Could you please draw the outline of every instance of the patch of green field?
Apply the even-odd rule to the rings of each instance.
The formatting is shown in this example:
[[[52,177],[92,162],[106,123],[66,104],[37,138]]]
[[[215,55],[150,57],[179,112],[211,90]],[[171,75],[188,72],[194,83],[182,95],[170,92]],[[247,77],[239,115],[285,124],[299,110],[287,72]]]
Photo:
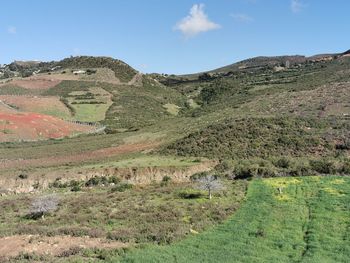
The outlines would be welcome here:
[[[70,119],[71,119],[71,115],[65,111],[63,111],[55,109],[48,109],[40,111],[40,113],[53,116],[63,119],[67,120]]]
[[[337,263],[348,262],[350,255],[350,177],[305,177],[303,178],[282,178],[262,180],[255,180],[250,183],[246,202],[230,220],[208,232],[193,236],[181,242],[168,246],[157,246],[132,251],[123,257],[115,258],[112,262],[239,262],[246,263],[274,262],[278,263],[289,262],[306,262],[310,263],[321,262]]]
[[[106,104],[74,104],[76,105],[72,106],[76,111],[74,118],[76,120],[86,122],[96,122],[104,120],[105,114],[108,109],[110,105]]]

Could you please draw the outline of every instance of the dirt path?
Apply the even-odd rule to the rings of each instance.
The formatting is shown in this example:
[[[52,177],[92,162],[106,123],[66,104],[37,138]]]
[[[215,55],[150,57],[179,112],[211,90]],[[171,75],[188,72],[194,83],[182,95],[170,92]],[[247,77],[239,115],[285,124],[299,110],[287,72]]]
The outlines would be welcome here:
[[[142,73],[138,73],[126,84],[129,85],[142,86],[142,78],[143,74]]]
[[[84,161],[93,160],[99,160],[108,157],[116,155],[128,153],[139,152],[145,150],[151,149],[157,146],[158,144],[154,142],[149,143],[128,144],[91,151],[73,155],[69,155],[52,157],[46,157],[35,159],[30,159],[22,160],[18,159],[14,160],[0,160],[0,169],[8,169],[20,167],[22,168],[44,167],[48,167],[52,166],[65,164],[80,163]]]
[[[15,257],[22,253],[34,253],[38,255],[50,255],[57,256],[64,255],[64,251],[65,252],[73,248],[79,249],[94,248],[113,249],[127,247],[128,244],[120,242],[105,240],[106,239],[83,237],[61,236],[46,237],[42,237],[38,235],[14,235],[16,236],[11,236],[0,238],[0,260],[12,257]]]

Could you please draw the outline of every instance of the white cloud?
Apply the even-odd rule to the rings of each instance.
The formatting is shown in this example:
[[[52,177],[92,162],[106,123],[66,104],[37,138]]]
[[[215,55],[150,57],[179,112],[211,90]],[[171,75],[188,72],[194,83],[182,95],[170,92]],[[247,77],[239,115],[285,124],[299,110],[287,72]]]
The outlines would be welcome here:
[[[9,26],[7,29],[7,32],[10,34],[16,34],[17,32],[17,28],[13,26]]]
[[[211,21],[210,21],[207,15],[204,11],[204,4],[197,4],[193,5],[188,16],[179,21],[173,29],[181,31],[184,35],[187,38],[196,36],[197,34],[221,28],[221,26]]]
[[[298,13],[302,11],[306,6],[301,0],[291,0],[291,11],[294,13]]]
[[[251,16],[244,14],[231,14],[232,19],[233,18],[238,22],[249,23],[254,21],[254,17],[253,19]]]

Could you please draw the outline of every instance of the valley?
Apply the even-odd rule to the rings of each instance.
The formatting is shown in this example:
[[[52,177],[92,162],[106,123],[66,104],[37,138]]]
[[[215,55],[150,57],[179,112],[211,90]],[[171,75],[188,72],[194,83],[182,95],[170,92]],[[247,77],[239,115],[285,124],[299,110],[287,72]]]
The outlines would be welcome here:
[[[346,53],[309,56],[258,57],[243,61],[212,71],[188,75],[142,74],[120,60],[104,57],[76,56],[59,61],[31,63],[15,62],[0,68],[0,159],[0,262],[176,262],[272,262],[346,262],[350,256],[349,210],[350,182],[350,59]],[[215,176],[216,188],[209,195],[201,180]],[[39,213],[34,209],[37,202],[48,209]]]

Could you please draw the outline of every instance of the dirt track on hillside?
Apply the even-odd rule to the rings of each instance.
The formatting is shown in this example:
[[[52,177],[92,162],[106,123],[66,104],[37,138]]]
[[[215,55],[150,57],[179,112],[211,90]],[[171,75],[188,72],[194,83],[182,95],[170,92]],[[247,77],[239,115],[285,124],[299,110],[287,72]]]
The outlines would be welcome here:
[[[152,142],[150,143],[128,144],[96,150],[77,154],[73,155],[67,155],[55,157],[46,157],[35,159],[17,160],[0,160],[0,169],[9,169],[21,167],[21,169],[25,168],[44,167],[56,166],[60,165],[69,164],[80,163],[84,161],[94,160],[98,160],[117,155],[127,153],[140,152],[144,150],[148,150],[156,147],[159,143]]]

